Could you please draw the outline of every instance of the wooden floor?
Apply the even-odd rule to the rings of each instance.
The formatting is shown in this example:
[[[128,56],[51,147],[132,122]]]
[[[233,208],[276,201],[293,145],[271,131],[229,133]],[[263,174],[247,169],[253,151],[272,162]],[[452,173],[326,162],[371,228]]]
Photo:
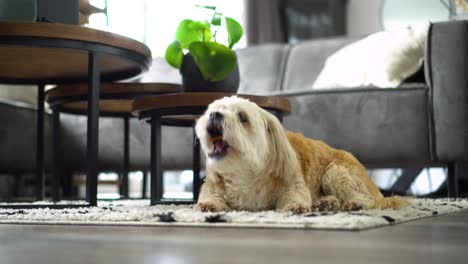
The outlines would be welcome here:
[[[468,211],[455,214],[428,218],[398,225],[358,232],[346,231],[231,229],[203,228],[120,227],[84,226],[58,226],[0,225],[0,263],[36,264],[75,263],[79,264],[92,263],[107,263],[111,264],[126,263],[136,264],[141,263],[171,263],[175,264],[192,263],[280,263],[284,264],[299,263],[370,263],[374,264],[379,263],[468,263]]]

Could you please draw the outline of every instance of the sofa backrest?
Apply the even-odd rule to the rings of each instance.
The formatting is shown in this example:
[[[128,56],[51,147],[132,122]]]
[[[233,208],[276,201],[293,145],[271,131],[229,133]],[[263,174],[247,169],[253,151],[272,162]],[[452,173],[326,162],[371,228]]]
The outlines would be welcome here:
[[[238,93],[243,94],[266,94],[281,90],[282,79],[288,51],[289,47],[283,44],[266,44],[264,45],[253,46],[244,49],[236,50],[239,63],[240,79],[240,85]]]
[[[304,41],[290,47],[283,78],[281,91],[302,90],[310,90],[322,69],[328,57],[343,47],[359,39],[358,38],[342,37],[337,38],[317,39]]]
[[[327,58],[333,53],[342,47],[357,40],[359,38],[349,38],[341,37],[339,38],[318,39],[301,42],[295,45],[281,44],[266,44],[253,46],[242,49],[236,50],[236,54],[239,62],[240,80],[239,94],[255,94],[262,95],[284,91],[295,90],[306,90],[311,89]],[[181,77],[179,71],[169,66],[163,57],[159,57],[154,59],[148,72],[138,77],[138,81],[143,82],[158,82],[181,83]]]
[[[318,39],[301,42],[295,45],[279,44],[268,44],[253,46],[242,49],[236,51],[239,61],[239,65],[241,81],[238,93],[261,94],[293,90],[304,90],[311,89],[327,58],[332,54],[341,48],[359,39],[358,38],[342,37],[336,38]]]

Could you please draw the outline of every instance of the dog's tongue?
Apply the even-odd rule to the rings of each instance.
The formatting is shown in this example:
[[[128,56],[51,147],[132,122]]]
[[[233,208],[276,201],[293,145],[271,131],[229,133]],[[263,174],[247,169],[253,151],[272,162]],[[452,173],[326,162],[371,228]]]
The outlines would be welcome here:
[[[213,142],[214,146],[214,152],[221,152],[223,149],[225,145],[224,141],[220,140],[217,140]]]

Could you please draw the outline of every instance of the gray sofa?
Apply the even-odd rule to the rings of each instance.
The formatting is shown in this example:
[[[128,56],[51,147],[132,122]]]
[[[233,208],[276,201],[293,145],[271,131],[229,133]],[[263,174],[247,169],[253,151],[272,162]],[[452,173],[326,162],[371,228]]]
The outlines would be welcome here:
[[[240,64],[241,84],[238,93],[285,96],[291,99],[292,113],[284,118],[284,125],[287,129],[300,132],[309,137],[323,140],[334,147],[350,151],[369,167],[389,167],[447,165],[453,167],[468,160],[468,21],[436,23],[430,26],[425,57],[424,81],[403,84],[400,88],[388,89],[364,87],[315,91],[311,88],[327,57],[343,46],[357,40],[357,38],[337,38],[305,41],[295,45],[271,44],[248,47],[237,52]],[[0,103],[0,171],[20,169],[33,171],[34,167],[34,111],[23,107]],[[85,169],[86,126],[84,117],[63,115],[61,121],[64,138],[65,167],[72,171],[81,171]],[[185,169],[191,166],[192,131],[182,128],[163,128],[163,166],[168,169]],[[122,120],[102,117],[100,125],[100,170],[119,170],[122,165]],[[149,126],[138,120],[131,120],[131,169],[149,169]],[[147,82],[156,81],[180,83],[180,77],[177,71],[171,68],[162,59],[156,59],[150,71],[144,75],[140,81]],[[47,129],[46,137],[51,135]],[[46,166],[51,167],[47,159]]]
[[[365,87],[313,91],[311,87],[321,69],[326,58],[340,48],[357,39],[341,38],[306,41],[293,46],[285,45],[272,45],[252,47],[238,52],[241,63],[241,84],[240,93],[274,94],[289,97],[292,105],[292,114],[285,118],[284,124],[287,129],[301,132],[310,137],[323,140],[332,146],[350,151],[369,166],[384,167],[414,165],[432,165],[468,161],[468,38],[468,21],[463,21],[436,23],[431,25],[428,36],[425,58],[424,79],[419,82],[405,83],[398,88],[388,89]]]

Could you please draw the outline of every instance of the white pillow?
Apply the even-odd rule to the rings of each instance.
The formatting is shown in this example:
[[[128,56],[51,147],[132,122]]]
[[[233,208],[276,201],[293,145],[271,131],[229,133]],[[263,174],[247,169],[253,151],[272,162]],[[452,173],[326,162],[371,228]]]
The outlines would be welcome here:
[[[412,75],[421,67],[424,55],[424,49],[429,25],[419,27],[408,27],[393,31],[384,31],[376,33],[343,48],[333,54],[327,59],[324,67],[313,85],[313,89],[323,89],[368,86],[375,86],[383,88],[391,88],[398,87],[404,79]]]

